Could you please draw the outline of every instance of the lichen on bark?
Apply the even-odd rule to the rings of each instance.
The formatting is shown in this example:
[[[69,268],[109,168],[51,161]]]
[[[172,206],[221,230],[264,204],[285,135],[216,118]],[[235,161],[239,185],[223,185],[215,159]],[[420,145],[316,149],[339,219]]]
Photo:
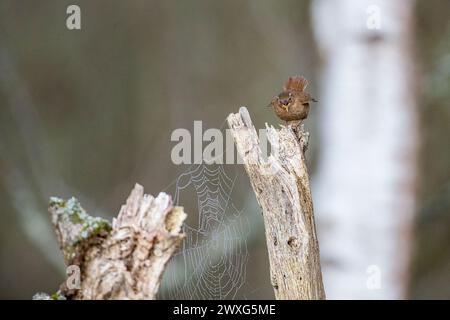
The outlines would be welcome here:
[[[50,197],[49,210],[52,214],[52,222],[58,236],[58,238],[64,257],[66,265],[78,264],[87,247],[89,247],[91,242],[97,242],[101,239],[103,239],[108,235],[112,228],[110,222],[103,218],[90,216],[81,206],[78,200],[73,197],[67,200],[55,197]]]
[[[66,200],[54,197],[50,199],[49,210],[54,228],[67,266],[79,266],[79,285],[75,288],[67,282],[62,283],[59,291],[51,296],[40,292],[32,298],[49,300],[70,299],[155,299],[166,264],[184,237],[182,226],[186,216],[182,207],[174,206],[171,197],[165,193],[161,193],[156,197],[144,193],[143,187],[136,184],[126,202],[122,207],[117,217],[111,223],[103,218],[90,216],[81,206],[78,200],[74,198]]]

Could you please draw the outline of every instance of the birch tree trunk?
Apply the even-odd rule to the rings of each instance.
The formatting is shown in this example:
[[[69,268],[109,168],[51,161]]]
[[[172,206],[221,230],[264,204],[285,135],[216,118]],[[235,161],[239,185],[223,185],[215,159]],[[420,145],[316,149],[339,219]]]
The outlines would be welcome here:
[[[418,138],[416,90],[412,44],[413,36],[413,1],[369,0],[353,1],[316,0],[312,6],[315,34],[324,63],[322,77],[319,111],[320,132],[318,173],[314,182],[315,201],[320,233],[325,287],[328,298],[385,299],[405,298],[408,286],[411,234],[413,218],[416,207],[415,193],[417,174],[417,154]]]

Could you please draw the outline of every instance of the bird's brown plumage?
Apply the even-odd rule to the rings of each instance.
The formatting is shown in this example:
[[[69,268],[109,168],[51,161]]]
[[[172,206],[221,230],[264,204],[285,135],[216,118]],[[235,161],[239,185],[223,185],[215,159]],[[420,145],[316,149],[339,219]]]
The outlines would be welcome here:
[[[284,91],[292,91],[301,92],[305,90],[308,84],[308,82],[304,77],[300,76],[295,76],[289,78],[284,85],[283,88]]]
[[[317,101],[310,96],[310,94],[304,91],[308,85],[308,81],[303,77],[300,76],[290,77],[286,82],[281,93],[273,98],[270,105],[274,108],[276,114],[281,120],[288,121],[296,121],[305,119],[308,115],[310,107],[310,102]]]

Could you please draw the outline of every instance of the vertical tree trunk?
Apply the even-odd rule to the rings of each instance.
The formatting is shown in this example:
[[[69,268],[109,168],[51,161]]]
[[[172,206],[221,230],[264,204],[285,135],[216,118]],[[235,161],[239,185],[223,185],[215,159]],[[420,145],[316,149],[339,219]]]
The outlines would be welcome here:
[[[328,297],[368,299],[375,298],[404,298],[407,290],[412,222],[415,209],[415,188],[417,176],[417,156],[418,134],[413,53],[411,42],[413,34],[413,1],[366,0],[358,1],[345,0],[341,1],[319,0],[313,2],[313,15],[316,38],[324,61],[320,99],[320,137],[319,148],[320,156],[314,190],[316,210],[319,221],[325,285]]]
[[[272,154],[267,160],[263,159],[257,134],[246,108],[242,107],[237,114],[229,114],[228,123],[239,153],[242,159],[257,199],[262,209],[265,227],[266,240],[270,263],[271,282],[277,299],[325,299],[325,293],[323,287],[318,241],[316,234],[311,194],[304,153],[307,145],[307,133],[303,132],[303,126],[289,125],[279,130],[272,127],[267,128],[267,136],[272,148]]]

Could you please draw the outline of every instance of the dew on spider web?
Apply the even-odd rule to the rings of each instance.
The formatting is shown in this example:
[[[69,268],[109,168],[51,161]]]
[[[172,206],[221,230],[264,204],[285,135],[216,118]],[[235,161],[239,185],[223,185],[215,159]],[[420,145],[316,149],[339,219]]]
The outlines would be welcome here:
[[[200,164],[192,167],[178,177],[175,190],[174,203],[178,205],[183,205],[179,198],[190,189],[195,193],[198,212],[198,221],[196,227],[185,224],[184,229],[186,236],[179,250],[169,263],[164,275],[162,285],[162,298],[171,299],[232,299],[236,297],[246,280],[246,267],[248,259],[247,243],[246,242],[249,230],[249,223],[244,214],[237,209],[231,198],[236,177],[232,178],[226,173],[223,165],[212,165]]]

